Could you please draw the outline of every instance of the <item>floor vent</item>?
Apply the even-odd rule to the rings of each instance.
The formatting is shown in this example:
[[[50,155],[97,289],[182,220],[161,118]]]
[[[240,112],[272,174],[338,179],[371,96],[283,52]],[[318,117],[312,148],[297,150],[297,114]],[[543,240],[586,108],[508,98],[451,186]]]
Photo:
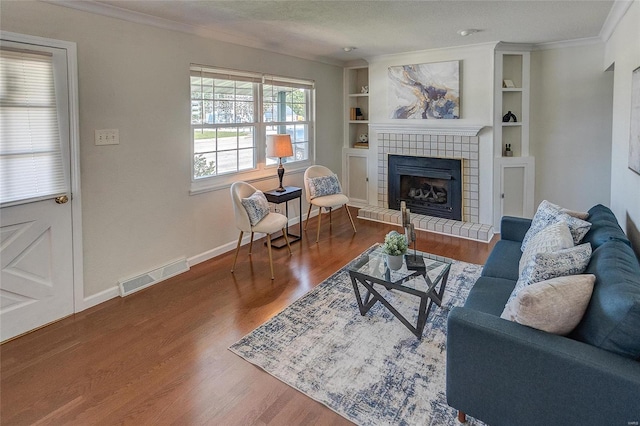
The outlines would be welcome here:
[[[162,281],[189,270],[190,268],[187,262],[186,258],[184,258],[138,276],[127,279],[119,282],[120,296],[123,297],[155,284]]]

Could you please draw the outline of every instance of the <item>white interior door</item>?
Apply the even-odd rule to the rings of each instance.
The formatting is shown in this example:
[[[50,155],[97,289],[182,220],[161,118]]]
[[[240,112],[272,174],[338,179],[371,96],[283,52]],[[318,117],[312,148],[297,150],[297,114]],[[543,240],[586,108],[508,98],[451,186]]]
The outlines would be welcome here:
[[[0,94],[0,296],[0,341],[4,341],[74,313],[74,286],[72,221],[70,175],[70,137],[66,50],[12,42],[3,39],[0,48],[1,79]]]

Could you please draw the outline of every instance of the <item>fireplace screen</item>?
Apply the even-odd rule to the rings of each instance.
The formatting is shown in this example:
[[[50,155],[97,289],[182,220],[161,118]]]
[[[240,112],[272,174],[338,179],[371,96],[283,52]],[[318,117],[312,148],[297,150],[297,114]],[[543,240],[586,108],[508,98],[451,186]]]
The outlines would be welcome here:
[[[389,169],[388,174],[388,184],[389,208],[399,209],[401,202],[405,202],[411,212],[457,220],[462,220],[462,160],[424,157],[389,155],[388,160]]]
[[[448,187],[450,183],[450,180],[436,179],[424,177],[402,175],[400,178],[400,197],[403,199],[409,199],[418,202],[434,204],[447,204],[449,191]]]

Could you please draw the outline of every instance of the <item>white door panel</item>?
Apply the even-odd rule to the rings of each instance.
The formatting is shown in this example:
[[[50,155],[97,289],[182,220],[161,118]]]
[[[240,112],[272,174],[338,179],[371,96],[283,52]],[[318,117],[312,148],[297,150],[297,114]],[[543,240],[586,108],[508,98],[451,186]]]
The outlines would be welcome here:
[[[74,282],[71,202],[57,203],[55,198],[56,194],[35,202],[25,199],[23,203],[17,200],[0,209],[0,342],[9,339],[74,313]],[[70,155],[68,90],[67,85],[66,50],[11,42],[2,39],[2,47],[22,50],[47,52],[52,56],[58,128],[60,139],[60,158],[65,178],[65,193],[71,198],[70,178]],[[2,147],[11,146],[11,133],[3,133]],[[19,177],[9,174],[4,177],[11,184],[22,181]],[[0,99],[2,104],[15,109],[10,99]],[[2,150],[4,156],[11,157],[12,153],[9,148]],[[39,176],[40,170],[35,170],[34,174]]]
[[[2,242],[0,246],[1,276],[0,301],[2,320],[0,329],[2,341],[46,324],[73,313],[73,285],[70,222],[70,204],[57,205],[52,199],[38,202],[2,209]]]

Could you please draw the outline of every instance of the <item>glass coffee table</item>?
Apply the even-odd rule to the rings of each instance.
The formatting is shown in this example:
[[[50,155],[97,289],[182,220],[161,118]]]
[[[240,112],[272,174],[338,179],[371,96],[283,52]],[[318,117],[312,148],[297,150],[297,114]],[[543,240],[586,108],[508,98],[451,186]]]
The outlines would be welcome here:
[[[445,289],[452,260],[444,257],[418,252],[418,254],[423,256],[425,267],[420,269],[414,270],[407,269],[407,264],[405,259],[401,268],[396,271],[390,270],[386,264],[385,256],[380,244],[373,246],[351,262],[347,267],[353,286],[360,312],[363,316],[379,301],[419,339],[421,339],[427,317],[433,303],[441,307],[442,297]],[[414,327],[380,292],[383,288],[390,291],[395,290],[415,296],[419,298],[418,320]],[[364,287],[365,293],[361,293],[360,284]],[[406,256],[413,256],[409,252]]]

